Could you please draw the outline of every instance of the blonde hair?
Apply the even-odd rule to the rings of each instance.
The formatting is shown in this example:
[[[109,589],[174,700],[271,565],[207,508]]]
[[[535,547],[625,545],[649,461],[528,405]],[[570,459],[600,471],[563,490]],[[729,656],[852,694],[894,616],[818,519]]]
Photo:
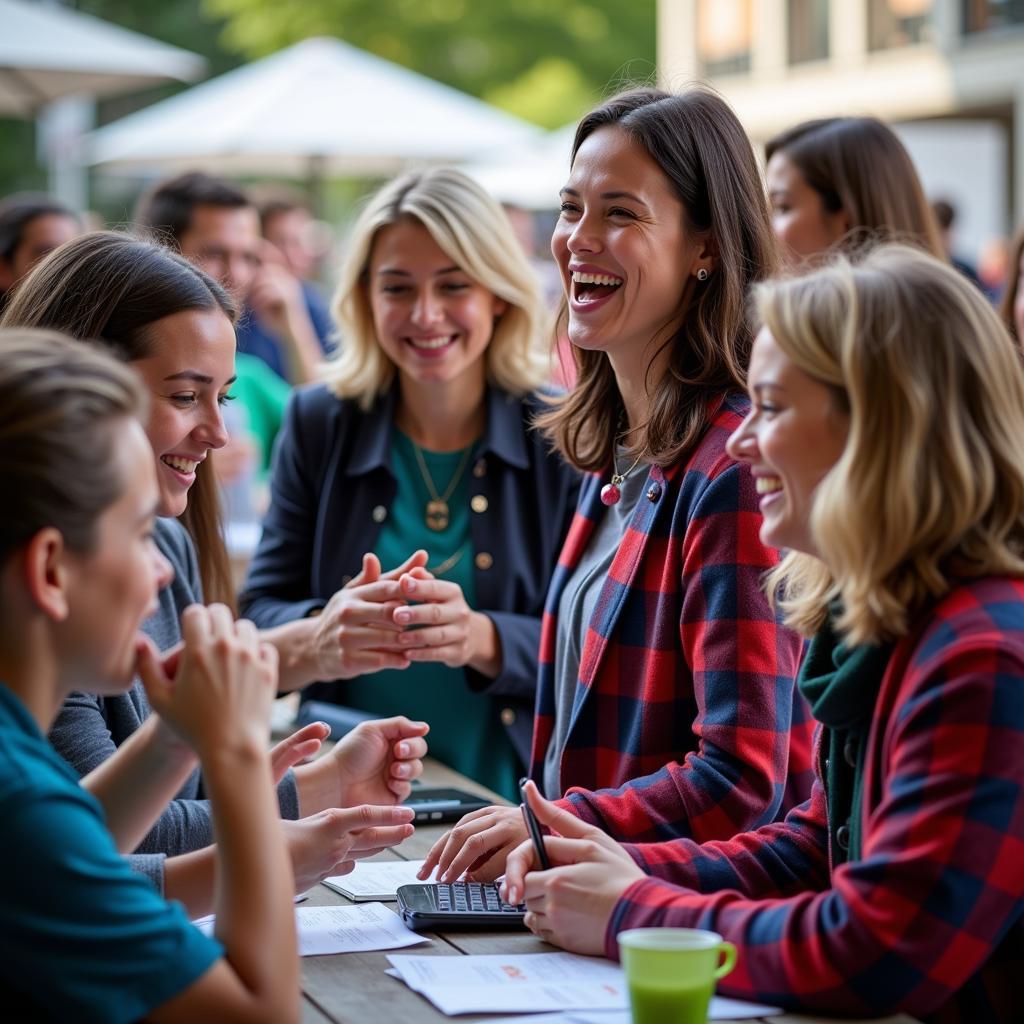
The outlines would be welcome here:
[[[922,609],[948,591],[955,579],[996,574],[1024,575],[1024,374],[1018,353],[998,317],[976,287],[947,265],[909,245],[885,244],[855,261],[844,257],[801,278],[764,283],[755,290],[756,314],[782,350],[800,369],[835,390],[837,403],[849,412],[849,435],[841,458],[816,489],[809,523],[816,548],[828,561],[791,552],[767,578],[771,593],[778,592],[787,623],[809,636],[824,622],[829,601],[840,598],[842,611],[835,627],[849,644],[877,643],[902,637]]]
[[[493,384],[518,396],[539,387],[550,375],[550,360],[543,352],[541,341],[547,325],[536,277],[502,207],[475,181],[453,168],[440,168],[414,172],[397,178],[372,196],[354,227],[332,307],[341,334],[340,356],[325,365],[323,377],[338,398],[355,398],[364,410],[392,385],[396,368],[378,342],[367,291],[367,269],[379,230],[404,220],[422,225],[445,254],[472,279],[509,305],[498,319],[485,355],[487,379]]]

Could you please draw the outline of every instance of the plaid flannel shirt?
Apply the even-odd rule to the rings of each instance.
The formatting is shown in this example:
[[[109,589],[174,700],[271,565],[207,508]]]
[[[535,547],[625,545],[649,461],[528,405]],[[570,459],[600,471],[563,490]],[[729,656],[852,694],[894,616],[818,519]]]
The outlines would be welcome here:
[[[798,636],[779,625],[762,590],[762,576],[776,561],[776,554],[760,544],[758,500],[750,473],[725,453],[725,442],[746,415],[746,399],[730,395],[721,402],[701,442],[685,461],[665,469],[653,466],[605,580],[583,642],[571,724],[561,763],[561,785],[575,787],[560,804],[620,839],[725,838],[773,819],[783,804],[799,804],[810,791],[812,728],[806,706],[793,687],[801,649]],[[533,779],[542,778],[545,752],[553,734],[555,707],[554,664],[558,606],[565,586],[586,547],[604,507],[600,501],[601,478],[595,474],[584,481],[577,510],[549,588],[541,632],[540,669],[531,766]]]
[[[942,600],[921,626],[896,646],[883,680],[868,745],[864,789],[862,858],[830,870],[830,843],[843,823],[829,822],[820,777],[808,802],[785,820],[731,840],[699,846],[687,840],[628,847],[651,877],[632,884],[615,909],[605,938],[608,956],[617,956],[615,936],[621,929],[645,926],[697,927],[715,930],[739,947],[738,968],[719,985],[726,994],[788,1007],[865,1016],[901,1012],[944,1024],[1024,1022],[1024,581],[993,578],[961,585]]]

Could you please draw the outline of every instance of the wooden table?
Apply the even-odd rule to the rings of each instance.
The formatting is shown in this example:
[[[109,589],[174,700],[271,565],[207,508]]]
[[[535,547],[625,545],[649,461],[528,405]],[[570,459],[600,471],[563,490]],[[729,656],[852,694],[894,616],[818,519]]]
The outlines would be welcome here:
[[[438,1024],[442,1022],[485,1022],[508,1014],[446,1016],[400,981],[385,975],[387,951],[302,958],[303,1021],[307,1024]],[[427,933],[432,940],[431,944],[395,951],[417,955],[454,956],[471,954],[552,952],[556,948],[527,932],[463,932]],[[414,836],[394,850],[380,855],[378,859],[421,859],[448,825],[418,825]],[[507,803],[485,789],[435,761],[427,760],[423,780],[429,786],[454,786],[483,794],[496,802]],[[311,890],[308,905],[349,905],[351,901],[320,884]],[[788,1014],[767,1019],[779,1024],[824,1024],[825,1018]],[[885,1024],[914,1024],[912,1017],[887,1017]],[[528,1023],[532,1015],[522,1015],[523,1024]]]

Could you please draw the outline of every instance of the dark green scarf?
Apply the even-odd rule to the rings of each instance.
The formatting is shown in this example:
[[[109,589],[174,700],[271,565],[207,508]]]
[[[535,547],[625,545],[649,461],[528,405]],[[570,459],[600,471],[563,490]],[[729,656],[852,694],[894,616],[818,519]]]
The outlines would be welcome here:
[[[840,642],[832,628],[835,610],[811,641],[802,663],[797,684],[801,693],[809,701],[815,719],[822,724],[821,751],[834,867],[846,861],[859,859],[861,855],[862,793],[867,740],[882,679],[893,650],[893,644],[865,645],[851,648]]]

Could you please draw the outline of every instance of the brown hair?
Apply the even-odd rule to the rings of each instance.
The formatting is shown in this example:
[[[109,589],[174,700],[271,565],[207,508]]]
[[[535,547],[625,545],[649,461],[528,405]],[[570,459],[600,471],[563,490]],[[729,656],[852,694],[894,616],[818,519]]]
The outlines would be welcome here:
[[[573,161],[582,143],[596,130],[613,124],[658,163],[683,206],[688,229],[708,235],[717,252],[718,266],[685,309],[679,329],[662,345],[670,348],[669,366],[662,381],[655,381],[645,433],[646,451],[653,462],[666,466],[682,459],[702,437],[722,393],[742,388],[753,335],[744,313],[749,285],[774,271],[776,255],[765,190],[749,140],[726,102],[707,88],[692,88],[677,96],[646,87],[618,94],[585,116],[577,128],[572,151]],[[578,378],[571,392],[538,420],[563,456],[581,471],[599,471],[611,462],[624,406],[607,355],[572,347]]]
[[[159,240],[180,248],[181,237],[190,229],[195,208],[199,206],[212,206],[227,209],[242,209],[252,207],[252,203],[244,191],[234,183],[199,171],[190,171],[157,183],[138,200],[134,215],[135,223],[146,233]]]
[[[1000,304],[1000,313],[1005,324],[1011,335],[1020,345],[1024,345],[1024,338],[1019,337],[1014,315],[1014,308],[1017,298],[1021,273],[1021,261],[1024,256],[1024,225],[1023,223],[1011,246],[1007,274],[1006,284]]]
[[[234,323],[237,311],[225,291],[205,273],[165,247],[113,232],[94,232],[76,238],[57,249],[24,279],[0,320],[0,327],[38,327],[61,331],[78,339],[99,341],[129,363],[148,356],[152,337],[147,328],[157,321],[185,310],[220,310]],[[235,605],[229,560],[223,538],[217,484],[210,465],[204,461],[198,468],[182,520],[196,547],[205,599]]]
[[[947,259],[935,215],[927,201],[912,159],[895,133],[880,120],[870,117],[836,117],[805,122],[776,135],[766,143],[766,160],[780,152],[796,166],[810,187],[819,194],[826,210],[831,213],[845,212],[850,221],[851,237],[862,247],[866,232],[879,240],[893,240],[916,245],[937,258]]]
[[[0,565],[45,526],[58,529],[70,549],[86,555],[94,547],[97,519],[122,493],[126,484],[114,458],[118,424],[128,417],[143,415],[147,399],[134,373],[102,351],[53,332],[0,330],[0,471],[7,493],[0,507]]]

